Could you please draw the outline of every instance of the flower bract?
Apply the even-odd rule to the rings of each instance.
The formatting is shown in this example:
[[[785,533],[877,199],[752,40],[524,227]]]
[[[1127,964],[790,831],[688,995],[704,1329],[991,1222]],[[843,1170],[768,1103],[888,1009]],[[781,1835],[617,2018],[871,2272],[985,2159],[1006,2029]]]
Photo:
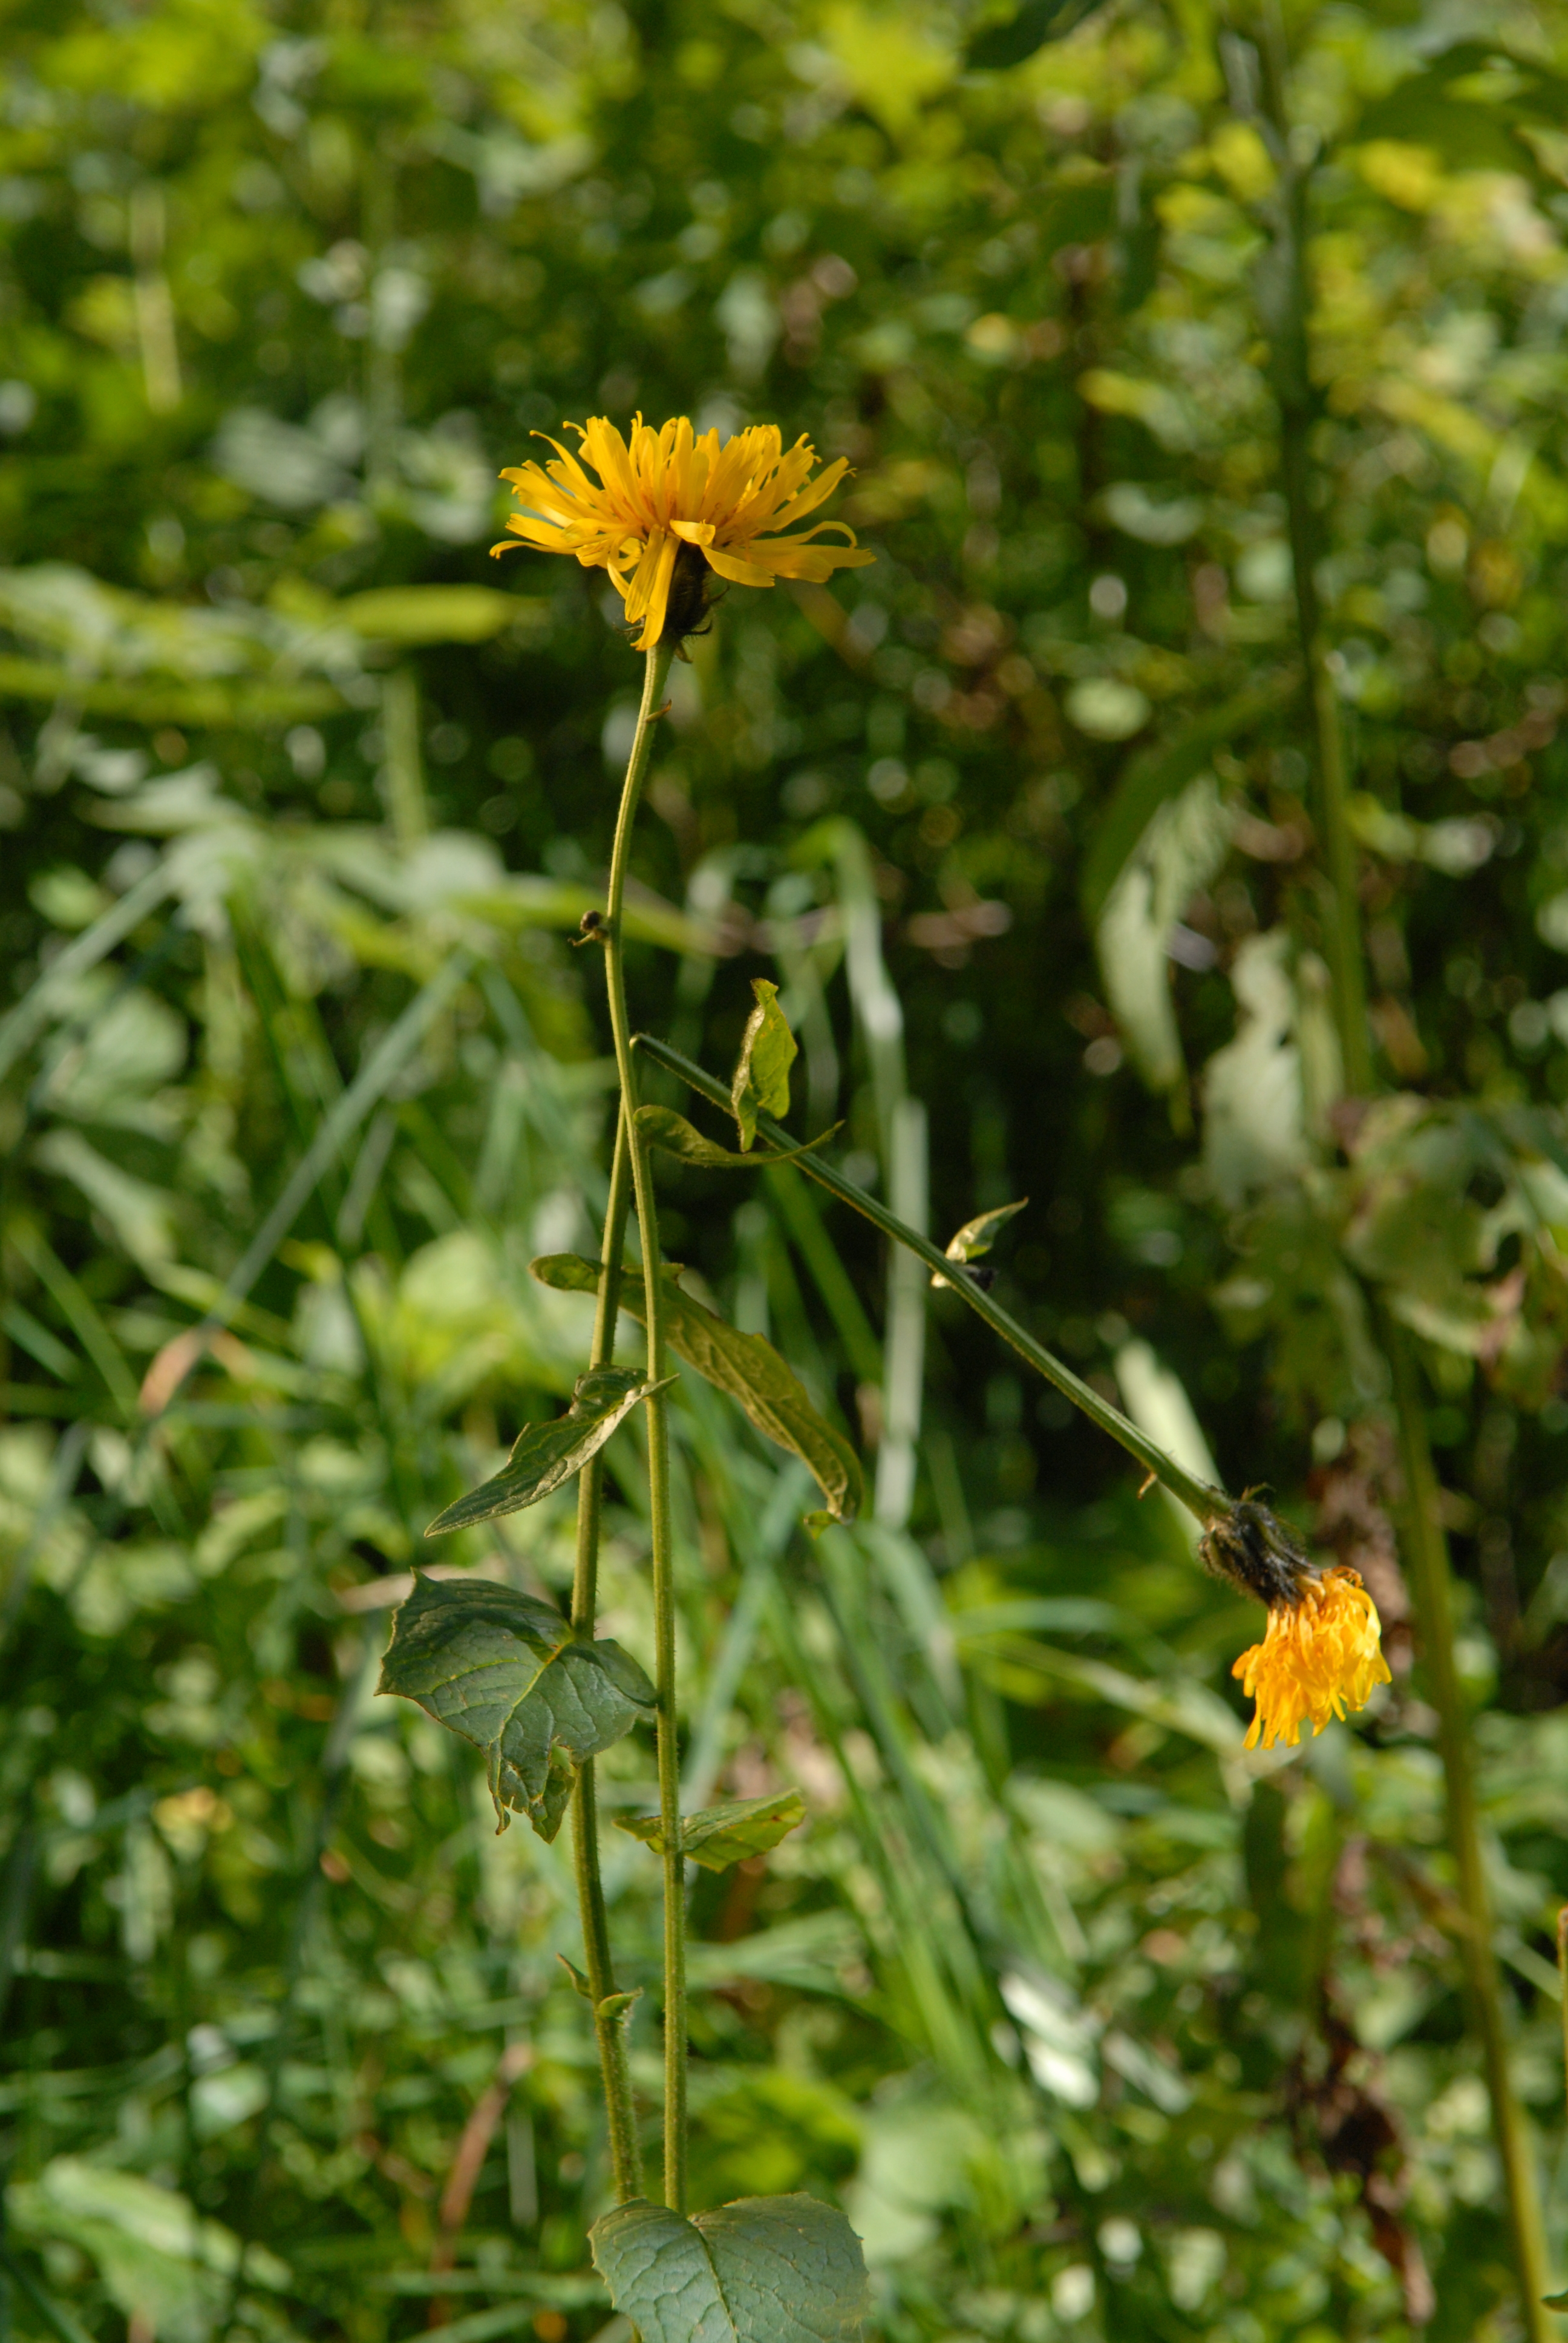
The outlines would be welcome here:
[[[1320,1731],[1331,1719],[1364,1706],[1375,1685],[1392,1680],[1380,1644],[1381,1624],[1375,1605],[1354,1569],[1337,1565],[1318,1577],[1304,1578],[1296,1599],[1271,1606],[1263,1640],[1241,1655],[1231,1670],[1257,1705],[1246,1746],[1298,1745],[1303,1723]]]
[[[521,508],[506,523],[512,538],[540,550],[573,554],[585,568],[604,568],[624,602],[627,621],[642,623],[637,648],[648,650],[671,630],[685,633],[702,608],[706,593],[683,594],[677,586],[678,563],[705,588],[704,569],[737,584],[769,588],[779,577],[822,582],[839,568],[862,566],[874,559],[842,522],[797,528],[831,495],[849,468],[841,458],[818,471],[815,450],[804,437],[787,451],[776,426],[750,426],[721,444],[716,428],[698,435],[688,417],[674,418],[656,431],[638,416],[628,439],[603,417],[578,427],[581,460],[552,439],[558,460],[505,470]],[[822,543],[824,531],[839,531],[844,542]],[[506,541],[492,551],[517,549]]]

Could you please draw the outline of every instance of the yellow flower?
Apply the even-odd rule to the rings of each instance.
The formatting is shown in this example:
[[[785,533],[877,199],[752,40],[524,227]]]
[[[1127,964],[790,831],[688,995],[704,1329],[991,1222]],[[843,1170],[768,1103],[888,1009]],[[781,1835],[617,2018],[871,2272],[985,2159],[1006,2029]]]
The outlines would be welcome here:
[[[1245,1745],[1298,1745],[1303,1722],[1321,1731],[1330,1719],[1364,1706],[1374,1686],[1392,1680],[1380,1646],[1381,1625],[1375,1606],[1354,1569],[1336,1565],[1319,1577],[1302,1577],[1296,1596],[1270,1606],[1264,1639],[1240,1656],[1231,1670],[1257,1707]]]
[[[577,429],[584,460],[599,476],[597,483],[578,459],[551,439],[560,460],[505,470],[522,508],[507,520],[512,536],[540,550],[574,554],[585,568],[604,568],[624,602],[628,622],[642,621],[639,650],[691,631],[706,605],[709,571],[737,584],[769,588],[779,576],[823,582],[837,568],[863,566],[875,558],[842,523],[824,522],[793,536],[762,533],[791,528],[827,500],[849,468],[840,458],[812,478],[816,452],[804,437],[787,453],[776,426],[750,426],[721,445],[717,429],[697,435],[688,417],[674,418],[656,431],[636,417],[628,444],[605,417]],[[825,529],[841,529],[847,545],[814,543]],[[504,542],[495,554],[517,548]]]

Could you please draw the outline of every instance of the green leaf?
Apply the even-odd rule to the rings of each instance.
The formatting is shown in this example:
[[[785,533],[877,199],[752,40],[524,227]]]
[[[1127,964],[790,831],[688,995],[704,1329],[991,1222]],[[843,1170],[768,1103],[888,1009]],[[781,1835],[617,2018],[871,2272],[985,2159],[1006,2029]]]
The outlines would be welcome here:
[[[1543,2306],[1556,2309],[1568,2310],[1568,2290],[1543,2299]]]
[[[515,595],[477,584],[414,585],[370,589],[350,596],[336,606],[334,614],[362,637],[408,646],[454,642],[471,643],[487,640],[518,619],[523,607]]]
[[[682,1818],[682,1853],[701,1866],[717,1872],[750,1856],[767,1852],[805,1820],[806,1811],[802,1795],[795,1788],[753,1799],[727,1801]],[[616,1817],[617,1826],[662,1855],[665,1844],[659,1815]]]
[[[1190,725],[1167,742],[1132,757],[1097,823],[1083,867],[1081,896],[1090,922],[1095,925],[1121,872],[1134,853],[1159,808],[1209,767],[1216,749],[1235,745],[1262,719],[1275,715],[1293,688],[1294,678],[1288,672],[1261,687],[1239,693]]]
[[[414,1592],[397,1612],[377,1691],[413,1699],[438,1722],[484,1751],[500,1830],[507,1826],[507,1807],[526,1814],[538,1835],[549,1841],[557,1834],[578,1765],[615,1742],[656,1707],[656,1694],[640,1666],[613,1641],[580,1639],[554,1608],[506,1586],[477,1579],[435,1581],[417,1573]]]
[[[427,1537],[440,1535],[522,1509],[541,1500],[581,1470],[604,1445],[634,1407],[655,1389],[633,1371],[600,1369],[578,1378],[567,1414],[549,1424],[525,1426],[501,1472],[447,1508],[425,1531]]]
[[[786,1363],[763,1336],[739,1332],[679,1289],[674,1271],[665,1265],[664,1320],[666,1338],[676,1353],[708,1382],[734,1396],[759,1432],[801,1458],[816,1477],[836,1521],[850,1521],[864,1503],[864,1487],[859,1459],[848,1442],[823,1419]],[[558,1254],[534,1260],[529,1270],[539,1282],[557,1290],[597,1293],[599,1266],[578,1255]],[[641,1272],[628,1265],[624,1271],[621,1306],[634,1319],[645,1323],[646,1307]]]
[[[778,1003],[777,988],[770,980],[759,978],[751,980],[756,1004],[745,1028],[730,1094],[743,1149],[749,1151],[755,1139],[757,1113],[764,1112],[778,1118],[788,1112],[789,1099],[789,1071],[799,1048]]]
[[[645,2343],[856,2343],[865,2309],[866,2275],[859,2240],[841,2213],[803,2194],[741,2199],[689,2220],[667,2208],[635,2199],[603,2215],[589,2233],[593,2261],[608,2287],[616,2309],[635,2322]]]
[[[973,70],[1002,70],[1024,61],[1049,41],[1062,38],[1090,14],[1098,0],[1025,0],[1010,19],[984,26],[970,43],[964,60],[967,67]]]
[[[1513,126],[1522,117],[1561,119],[1560,106],[1528,103],[1529,83],[1540,77],[1533,73],[1523,83],[1517,62],[1487,44],[1462,43],[1432,60],[1427,70],[1409,77],[1367,106],[1352,133],[1354,144],[1387,139],[1434,148],[1452,170],[1490,169],[1538,176],[1536,156]],[[1499,88],[1497,99],[1484,95],[1489,79]],[[1488,65],[1503,67],[1501,73],[1486,74]]]
[[[85,2158],[64,2155],[46,2164],[36,2179],[13,2184],[6,2193],[6,2212],[15,2237],[35,2247],[52,2242],[72,2246],[94,2262],[101,2285],[123,2317],[146,2318],[168,2343],[207,2343],[230,2296],[241,2255],[240,2240],[226,2227],[199,2214],[188,2198],[139,2177],[93,2164]],[[289,2286],[289,2272],[273,2253],[253,2245],[245,2253],[245,2276],[249,2284],[277,2291]]]
[[[836,1125],[803,1145],[786,1149],[757,1148],[745,1153],[729,1151],[707,1139],[685,1118],[673,1110],[648,1105],[638,1110],[634,1119],[648,1143],[699,1169],[749,1168],[773,1162],[782,1162],[823,1146],[841,1126]]]
[[[1029,1200],[1025,1199],[982,1212],[965,1223],[955,1234],[945,1249],[947,1258],[956,1263],[966,1263],[981,1256],[989,1251],[997,1234],[1007,1221],[1026,1207]],[[934,1288],[950,1288],[953,1282],[938,1272],[932,1272],[930,1282]]]

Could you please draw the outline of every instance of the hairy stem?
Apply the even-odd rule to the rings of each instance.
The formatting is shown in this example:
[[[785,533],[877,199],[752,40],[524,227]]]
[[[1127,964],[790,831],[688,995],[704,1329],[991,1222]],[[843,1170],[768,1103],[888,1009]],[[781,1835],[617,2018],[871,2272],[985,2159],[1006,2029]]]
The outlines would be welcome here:
[[[618,2198],[622,2203],[642,2192],[641,2158],[627,2055],[624,2013],[605,2005],[617,1993],[600,1871],[594,1765],[590,1759],[579,1768],[573,1796],[574,1861],[585,1953],[606,2100],[613,2177]],[[619,1113],[604,1231],[597,1313],[589,1363],[590,1372],[611,1364],[614,1353],[626,1227],[630,1197],[628,1121],[624,1101]],[[603,1476],[602,1456],[594,1457],[579,1476],[576,1558],[571,1606],[572,1625],[577,1634],[591,1639],[595,1630]]]
[[[1168,1489],[1206,1529],[1228,1519],[1233,1503],[1223,1490],[1210,1486],[1185,1471],[1125,1415],[1027,1332],[990,1294],[969,1278],[938,1247],[816,1154],[795,1151],[790,1165],[859,1212],[894,1242],[904,1246],[946,1279],[977,1313],[1031,1366],[1136,1460],[1151,1480]],[[669,1045],[641,1034],[637,1046],[647,1057],[676,1074],[691,1088],[728,1112],[730,1096],[723,1085]],[[774,1121],[759,1115],[758,1132],[776,1145],[795,1151],[797,1143]]]
[[[1506,2025],[1482,1847],[1467,1719],[1454,1657],[1451,1569],[1416,1360],[1410,1337],[1374,1294],[1374,1319],[1389,1367],[1405,1487],[1405,1544],[1428,1683],[1438,1715],[1448,1823],[1464,1922],[1463,1952],[1487,2078],[1526,2334],[1533,2343],[1545,2343],[1551,2324],[1542,2300],[1547,2286],[1543,2223],[1528,2134],[1508,2069]],[[1345,1078],[1351,1092],[1367,1095],[1373,1086],[1354,840],[1348,822],[1346,763],[1337,697],[1328,663],[1315,574],[1318,536],[1311,431],[1316,409],[1307,357],[1311,293],[1305,256],[1310,163],[1300,158],[1290,127],[1282,30],[1271,11],[1258,49],[1263,107],[1281,177],[1276,227],[1277,274],[1271,325],[1281,422],[1281,468],[1289,517],[1298,629],[1307,676],[1317,783],[1315,812],[1325,866],[1324,910]]]
[[[647,1401],[656,1655],[657,1743],[664,1877],[664,2201],[678,2213],[685,2209],[687,2079],[684,1880],[680,1820],[672,1538],[667,1396],[658,1391]],[[623,789],[613,848],[603,942],[609,1007],[643,1259],[648,1381],[658,1384],[667,1374],[658,1221],[649,1152],[637,1128],[638,1087],[624,984],[621,916],[630,838],[673,649],[665,644],[647,653],[643,697]]]

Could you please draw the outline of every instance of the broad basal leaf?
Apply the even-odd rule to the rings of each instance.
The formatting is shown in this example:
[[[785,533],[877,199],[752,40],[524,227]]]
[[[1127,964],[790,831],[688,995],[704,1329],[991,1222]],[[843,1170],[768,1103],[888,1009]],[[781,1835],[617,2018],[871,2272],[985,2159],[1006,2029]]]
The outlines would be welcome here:
[[[822,1146],[837,1131],[838,1125],[802,1146],[786,1149],[757,1148],[746,1153],[729,1151],[704,1137],[688,1120],[672,1110],[653,1106],[639,1107],[635,1118],[640,1131],[650,1144],[699,1169],[750,1168],[784,1161]]]
[[[805,1820],[806,1808],[800,1792],[791,1789],[758,1798],[727,1801],[682,1818],[682,1853],[703,1867],[718,1872],[750,1856],[767,1852]],[[660,1816],[616,1817],[618,1826],[662,1855],[665,1844]]]
[[[443,1534],[530,1506],[553,1492],[587,1464],[638,1403],[655,1388],[633,1372],[608,1367],[579,1377],[567,1414],[550,1424],[525,1426],[501,1472],[447,1508],[427,1529],[427,1537]]]
[[[737,1399],[758,1430],[803,1460],[817,1479],[836,1520],[851,1520],[863,1503],[864,1489],[859,1460],[849,1443],[823,1419],[786,1363],[762,1336],[739,1332],[681,1291],[667,1265],[664,1290],[664,1333],[673,1352],[707,1380]],[[532,1275],[556,1290],[597,1292],[599,1266],[575,1254],[544,1256],[529,1264]],[[646,1318],[642,1273],[628,1265],[623,1272],[621,1307],[640,1322]]]
[[[777,986],[761,977],[751,981],[756,1002],[745,1029],[732,1084],[731,1099],[743,1150],[749,1151],[754,1141],[759,1111],[780,1118],[789,1111],[789,1071],[799,1048],[778,1003]]]
[[[633,2321],[645,2343],[856,2343],[865,2309],[866,2273],[859,2240],[841,2213],[803,2194],[741,2199],[689,2220],[667,2208],[634,2199],[604,2215],[590,2231],[591,2254],[618,2311]]]
[[[542,1838],[552,1839],[559,1826],[578,1766],[614,1743],[656,1707],[656,1694],[640,1666],[612,1640],[581,1640],[551,1605],[483,1579],[435,1581],[417,1573],[414,1593],[397,1611],[377,1690],[412,1699],[448,1729],[484,1750],[499,1828],[506,1828],[508,1807],[525,1814]]]
[[[948,1259],[957,1263],[967,1263],[979,1258],[988,1252],[1003,1224],[1028,1205],[1028,1198],[979,1214],[960,1229],[944,1249]],[[930,1282],[933,1288],[950,1287],[953,1282],[938,1272],[933,1272]]]

